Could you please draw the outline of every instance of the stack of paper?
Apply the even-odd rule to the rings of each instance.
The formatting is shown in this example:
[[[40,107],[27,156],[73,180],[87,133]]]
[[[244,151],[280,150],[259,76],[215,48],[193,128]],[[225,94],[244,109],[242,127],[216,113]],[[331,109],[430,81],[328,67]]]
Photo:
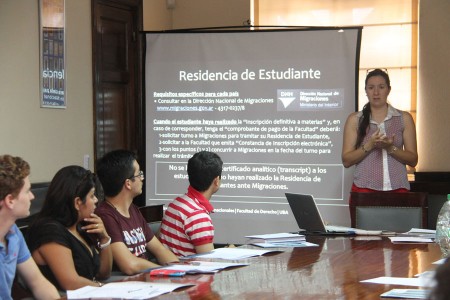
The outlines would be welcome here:
[[[410,236],[398,236],[394,237],[389,237],[392,243],[432,243],[435,241],[431,238],[422,237]]]
[[[150,276],[181,276],[185,274],[213,273],[215,273],[221,270],[228,268],[246,266],[249,264],[241,263],[220,262],[198,261],[190,261],[183,264],[175,264],[168,266],[157,268],[150,270]]]
[[[257,246],[263,248],[290,248],[309,247],[314,247],[319,245],[317,244],[316,244],[304,241],[296,241],[292,242],[287,242],[267,243],[252,243],[252,245]]]
[[[164,283],[150,282],[124,281],[126,282],[117,282],[105,284],[101,287],[86,286],[76,290],[67,290],[67,299],[112,299],[112,294],[114,299],[147,299],[171,292],[181,287],[192,286],[195,284]]]
[[[409,231],[401,234],[399,235],[406,236],[412,236],[426,238],[434,239],[436,234],[436,230],[414,228],[413,228]]]
[[[337,233],[341,232],[352,233],[356,235],[372,236],[376,235],[392,235],[395,233],[379,230],[368,230],[349,227],[333,225],[326,225],[325,227],[328,232],[337,232]]]
[[[276,233],[274,234],[269,234],[257,235],[245,236],[248,240],[247,244],[251,244],[259,247],[268,248],[275,248],[282,247],[280,248],[293,247],[302,247],[319,246],[316,244],[306,242],[304,235],[293,233]]]
[[[253,257],[256,256],[261,256],[265,254],[272,253],[279,253],[284,251],[276,250],[260,250],[256,249],[238,248],[217,248],[210,252],[185,257],[183,258],[187,259],[195,257],[208,258],[215,258],[229,260],[235,260]]]
[[[385,298],[397,298],[416,299],[427,299],[429,298],[430,290],[424,289],[393,289],[380,295],[380,297]]]
[[[305,236],[303,235],[291,233],[275,233],[273,234],[251,235],[246,237],[248,240],[249,238],[248,243],[252,244],[257,243],[279,243],[294,242],[305,241]]]

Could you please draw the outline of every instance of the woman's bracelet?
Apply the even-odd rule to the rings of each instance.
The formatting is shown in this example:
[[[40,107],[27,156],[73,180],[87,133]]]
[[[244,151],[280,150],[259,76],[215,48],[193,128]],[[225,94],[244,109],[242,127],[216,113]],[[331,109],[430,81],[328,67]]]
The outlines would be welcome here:
[[[111,244],[111,237],[109,237],[108,241],[106,243],[102,244],[99,243],[98,248],[100,250],[102,250],[107,247]]]
[[[366,153],[367,153],[369,152],[370,151],[365,148],[365,144],[362,144],[361,149]]]

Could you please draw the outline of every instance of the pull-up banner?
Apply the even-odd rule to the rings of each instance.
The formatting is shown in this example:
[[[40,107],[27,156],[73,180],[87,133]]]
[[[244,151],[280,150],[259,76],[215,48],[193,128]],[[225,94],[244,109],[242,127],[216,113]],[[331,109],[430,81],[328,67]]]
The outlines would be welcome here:
[[[218,153],[224,162],[221,189],[212,197],[211,202],[215,209],[212,215],[216,243],[242,243],[245,235],[299,230],[284,194],[288,192],[314,195],[325,221],[338,225],[348,225],[350,221],[348,209],[348,196],[351,183],[351,173],[342,166],[341,157],[343,129],[346,117],[356,109],[357,81],[361,28],[328,28],[327,29],[211,32],[147,33],[145,74],[146,100],[146,204],[167,204],[176,196],[185,193],[189,184],[186,169],[188,159],[196,152],[206,150]]]

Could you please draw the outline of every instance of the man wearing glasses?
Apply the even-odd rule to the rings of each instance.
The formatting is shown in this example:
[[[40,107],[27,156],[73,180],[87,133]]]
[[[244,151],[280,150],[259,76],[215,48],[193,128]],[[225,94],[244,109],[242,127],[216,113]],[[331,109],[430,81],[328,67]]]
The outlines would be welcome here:
[[[142,189],[144,176],[133,152],[125,150],[115,150],[104,155],[97,163],[97,175],[102,184],[105,196],[105,200],[97,208],[95,212],[101,217],[109,235],[111,236],[111,246],[115,266],[119,268],[119,270],[128,275],[136,274],[146,269],[151,268],[159,266],[150,261],[150,253],[155,256],[159,264],[165,265],[169,263],[178,261],[178,259],[171,251],[164,247],[148,226],[146,221],[138,209],[133,203],[133,199],[142,193]]]

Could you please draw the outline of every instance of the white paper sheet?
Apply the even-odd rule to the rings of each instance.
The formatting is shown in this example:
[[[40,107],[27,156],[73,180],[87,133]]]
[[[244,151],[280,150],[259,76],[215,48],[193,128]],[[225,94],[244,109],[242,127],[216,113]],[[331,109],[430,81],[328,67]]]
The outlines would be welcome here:
[[[211,252],[194,256],[194,257],[209,258],[213,258],[229,260],[235,260],[247,258],[256,256],[260,256],[272,252],[284,252],[279,250],[273,251],[275,250],[260,250],[256,249],[236,248],[217,248]]]
[[[197,261],[190,261],[189,263],[183,264],[174,264],[160,269],[174,270],[178,270],[183,271],[189,274],[204,273],[214,273],[226,268],[241,266],[247,266],[248,264],[237,263],[221,262]]]
[[[425,287],[432,287],[429,279],[420,277],[412,278],[390,277],[377,277],[379,278],[375,278],[361,281],[361,282],[366,283],[388,284],[389,285],[404,285],[408,286]]]
[[[435,242],[432,240],[434,239],[421,237],[407,236],[396,236],[394,237],[389,237],[392,243],[431,243]]]
[[[120,299],[147,299],[171,292],[179,287],[190,286],[193,284],[162,283],[133,281],[126,281],[122,282],[115,282],[106,284],[101,287],[88,286],[75,290],[67,290],[67,300],[82,299],[91,299],[110,298],[112,297]]]
[[[430,292],[430,290],[413,289],[393,289],[380,295],[383,298],[395,298],[414,299],[428,299],[428,296]]]
[[[447,258],[443,258],[435,262],[432,263],[435,264],[439,264],[437,265],[443,264],[444,264],[444,263],[446,259]]]
[[[276,243],[252,243],[252,245],[264,248],[287,248],[291,247],[295,248],[296,247],[311,247],[318,246],[318,244],[316,244],[308,242],[278,242]]]

